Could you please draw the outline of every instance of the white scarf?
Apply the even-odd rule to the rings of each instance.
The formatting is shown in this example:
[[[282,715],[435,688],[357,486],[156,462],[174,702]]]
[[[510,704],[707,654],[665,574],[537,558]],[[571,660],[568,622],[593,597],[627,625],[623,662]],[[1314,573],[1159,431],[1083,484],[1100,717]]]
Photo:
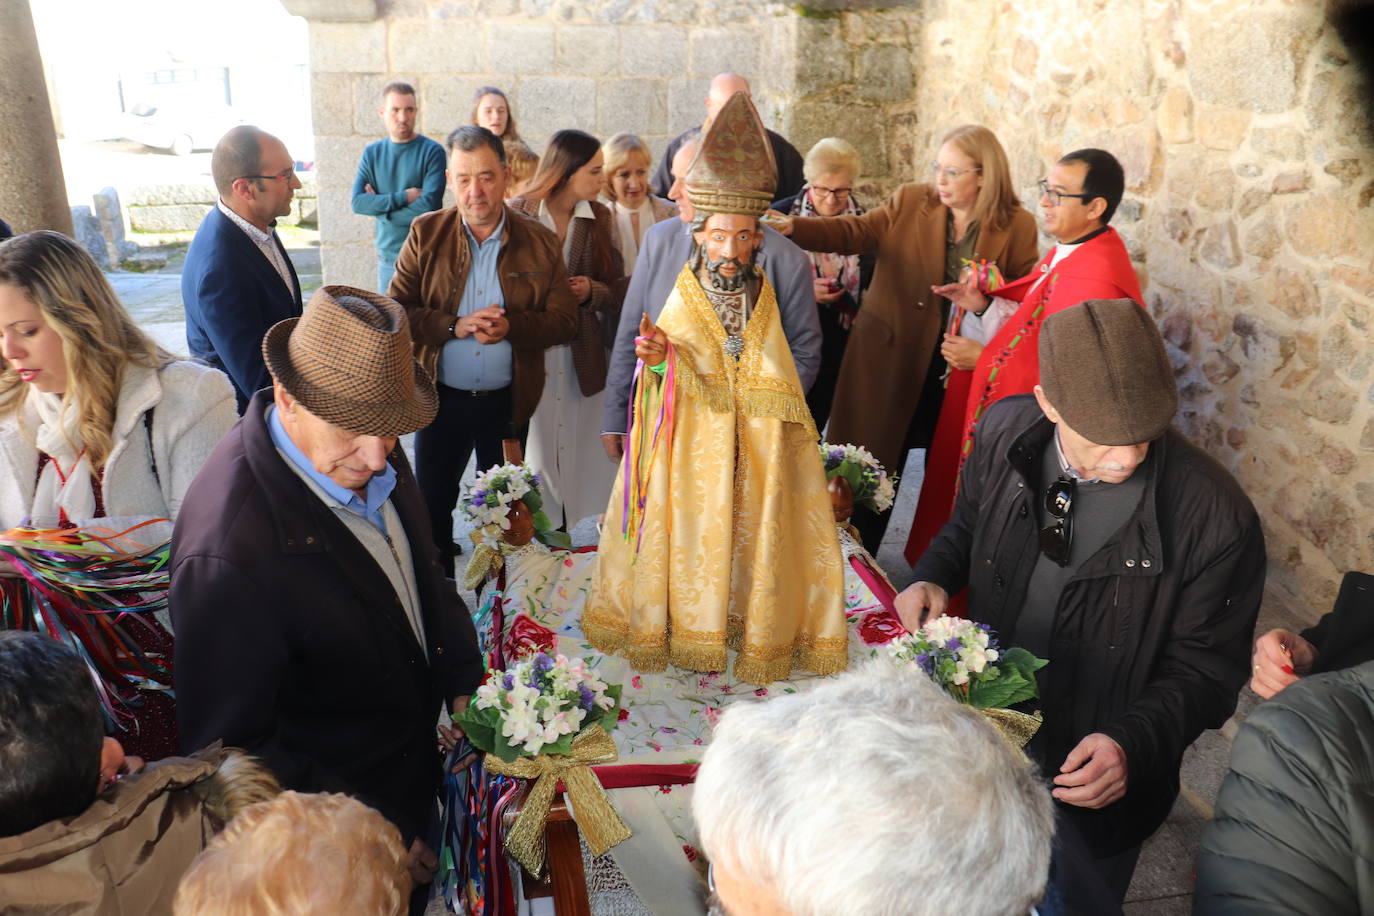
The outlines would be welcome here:
[[[29,398],[40,420],[35,433],[35,446],[52,459],[45,464],[38,480],[31,511],[32,524],[41,527],[54,527],[58,524],[60,511],[65,511],[68,519],[77,524],[90,520],[97,513],[92,482],[92,469],[81,445],[79,411],[70,408],[61,395],[45,393],[31,388]]]
[[[654,223],[653,210],[650,197],[646,195],[645,200],[637,210],[628,210],[618,203],[612,203],[612,209],[616,220],[617,238],[624,263],[624,275],[631,276],[637,258],[638,244],[644,234]],[[639,214],[639,231],[637,236],[631,219],[631,214]]]

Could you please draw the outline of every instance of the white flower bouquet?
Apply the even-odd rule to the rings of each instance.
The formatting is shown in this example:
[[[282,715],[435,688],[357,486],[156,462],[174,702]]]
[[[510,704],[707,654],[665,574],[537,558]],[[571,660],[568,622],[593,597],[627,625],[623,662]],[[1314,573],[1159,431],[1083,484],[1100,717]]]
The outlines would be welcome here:
[[[1039,696],[1034,672],[1045,665],[1046,661],[1019,647],[1002,650],[989,627],[963,618],[943,616],[930,621],[915,633],[902,636],[888,643],[888,652],[897,662],[919,668],[958,701],[982,709],[997,709],[1009,707]]]
[[[502,538],[502,533],[510,528],[510,505],[518,500],[523,502],[530,511],[537,539],[548,546],[566,549],[572,547],[568,534],[554,530],[551,522],[542,510],[541,479],[538,473],[523,465],[504,464],[493,467],[478,475],[464,493],[460,503],[465,515],[477,524],[481,541],[493,546],[498,545]]]
[[[503,672],[492,670],[464,712],[453,717],[475,747],[508,763],[522,756],[546,754],[569,754],[579,733],[595,724],[608,732],[617,723],[621,685],[607,685],[593,675],[580,659],[538,652],[522,659]]]
[[[875,512],[885,511],[893,505],[897,478],[889,475],[871,452],[864,448],[850,444],[838,445],[822,442],[819,447],[826,474],[827,481],[841,475],[849,483],[856,505],[863,505]]]

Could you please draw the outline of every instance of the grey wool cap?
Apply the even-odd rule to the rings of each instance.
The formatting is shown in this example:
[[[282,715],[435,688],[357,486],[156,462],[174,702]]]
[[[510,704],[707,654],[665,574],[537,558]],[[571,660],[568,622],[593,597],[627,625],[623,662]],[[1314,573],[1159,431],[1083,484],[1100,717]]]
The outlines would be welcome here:
[[[1157,440],[1170,426],[1178,407],[1178,394],[1173,372],[1160,333],[1146,309],[1131,299],[1089,300],[1049,316],[1042,326],[1039,342],[1040,383],[1046,398],[1072,430],[1096,444],[1111,446],[1134,445]]]

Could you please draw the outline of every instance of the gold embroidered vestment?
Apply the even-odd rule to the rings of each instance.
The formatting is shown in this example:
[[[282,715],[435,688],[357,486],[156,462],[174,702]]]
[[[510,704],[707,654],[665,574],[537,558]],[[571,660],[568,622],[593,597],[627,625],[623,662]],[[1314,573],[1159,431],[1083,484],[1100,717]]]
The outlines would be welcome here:
[[[654,454],[639,554],[621,533],[623,481],[618,475],[600,540],[597,580],[583,617],[584,633],[595,648],[624,654],[638,670],[660,670],[667,661],[698,672],[726,669],[727,647],[737,649],[735,676],[759,684],[788,676],[793,666],[821,674],[841,670],[847,665],[842,562],[814,428],[782,327],[774,290],[765,277],[743,333],[744,348],[738,360],[724,354],[725,329],[693,272],[685,266],[657,323],[676,350],[677,385],[673,439]],[[652,395],[662,394],[663,380],[645,372]]]

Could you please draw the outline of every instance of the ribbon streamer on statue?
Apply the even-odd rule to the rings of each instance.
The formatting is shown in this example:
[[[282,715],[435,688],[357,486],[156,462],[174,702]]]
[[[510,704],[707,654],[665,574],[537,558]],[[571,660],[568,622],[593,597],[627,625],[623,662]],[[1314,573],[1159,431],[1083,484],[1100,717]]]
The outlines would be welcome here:
[[[524,868],[537,878],[542,877],[546,858],[545,828],[547,817],[560,781],[564,784],[575,821],[594,856],[599,856],[630,836],[631,832],[614,808],[590,766],[615,760],[617,753],[613,740],[599,725],[592,725],[582,731],[572,745],[570,755],[542,755],[519,758],[509,763],[491,754],[485,756],[484,765],[488,772],[536,781],[506,839],[506,848]]]
[[[647,367],[642,360],[637,363],[629,407],[628,428],[623,455],[622,478],[622,534],[627,541],[634,539],[636,556],[639,550],[642,526],[655,454],[660,447],[670,447],[673,433],[675,398],[677,382],[676,347],[668,341],[663,369],[658,406],[652,432],[647,427],[648,416],[653,410],[650,403],[652,393],[646,371],[659,373],[659,367]]]

